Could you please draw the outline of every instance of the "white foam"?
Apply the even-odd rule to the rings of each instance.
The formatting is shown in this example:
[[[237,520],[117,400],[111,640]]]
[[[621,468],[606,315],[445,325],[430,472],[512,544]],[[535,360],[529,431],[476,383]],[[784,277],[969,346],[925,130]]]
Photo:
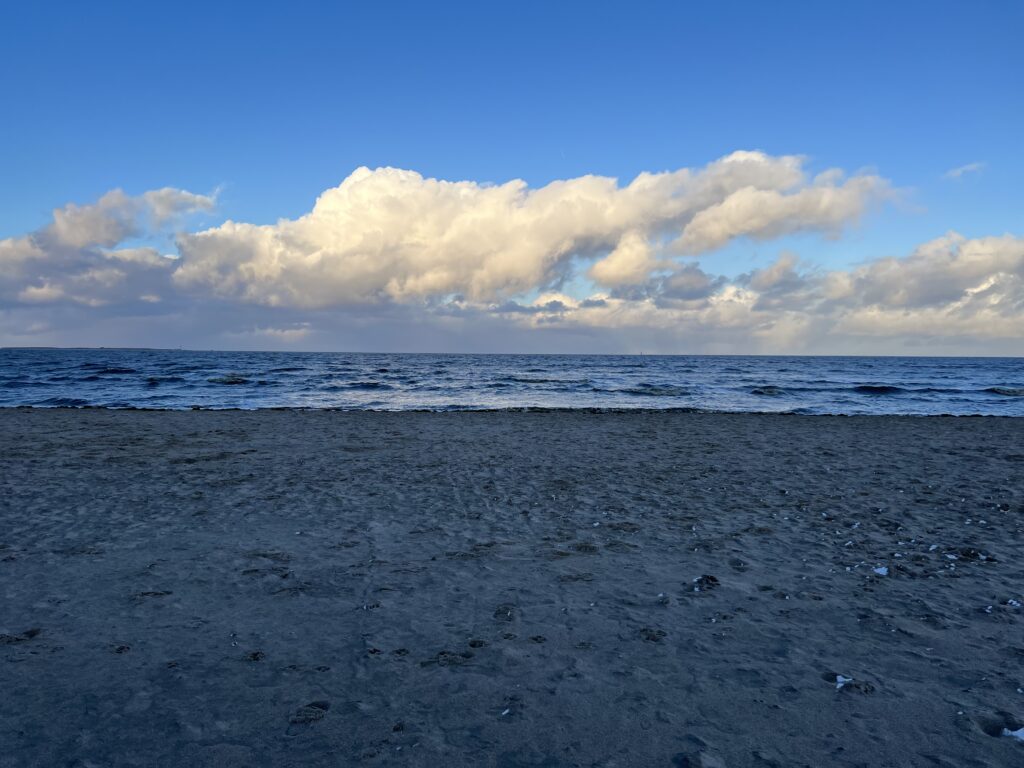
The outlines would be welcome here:
[[[882,576],[888,576],[889,572],[889,568],[884,566],[880,566],[872,569],[875,574]]]

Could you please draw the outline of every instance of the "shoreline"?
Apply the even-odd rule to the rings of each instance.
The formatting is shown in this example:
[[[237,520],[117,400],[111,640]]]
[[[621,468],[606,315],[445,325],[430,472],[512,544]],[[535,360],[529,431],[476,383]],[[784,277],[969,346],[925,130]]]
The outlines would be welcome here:
[[[78,411],[166,413],[208,412],[223,413],[298,412],[307,413],[430,414],[484,413],[505,414],[530,413],[616,415],[639,414],[682,414],[765,417],[848,418],[860,419],[864,418],[961,419],[979,418],[990,419],[1024,419],[1024,415],[973,413],[966,414],[944,413],[805,413],[794,411],[757,411],[715,410],[690,407],[669,407],[665,408],[645,407],[564,407],[530,406],[499,408],[454,407],[390,409],[357,407],[265,406],[253,408],[192,406],[185,408],[164,408],[129,406],[118,407],[98,405],[66,406],[17,405],[13,406],[0,406],[0,414],[9,411],[41,411],[72,412]]]

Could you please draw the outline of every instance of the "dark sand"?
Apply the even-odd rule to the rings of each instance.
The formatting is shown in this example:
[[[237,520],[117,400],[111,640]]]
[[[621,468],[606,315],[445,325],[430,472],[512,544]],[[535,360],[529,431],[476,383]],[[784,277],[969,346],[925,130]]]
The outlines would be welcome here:
[[[7,410],[0,417],[0,766],[410,765],[425,766],[1024,766],[1024,742],[1003,733],[1021,727],[1024,708],[1024,419],[549,413],[136,412]]]

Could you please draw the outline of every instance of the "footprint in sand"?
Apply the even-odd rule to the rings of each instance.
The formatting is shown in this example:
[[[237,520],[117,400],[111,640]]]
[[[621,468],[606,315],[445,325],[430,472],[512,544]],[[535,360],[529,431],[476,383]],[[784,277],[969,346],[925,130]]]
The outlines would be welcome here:
[[[987,735],[994,737],[1001,737],[1008,736],[1024,740],[1024,723],[1009,712],[1003,711],[998,711],[991,715],[985,716],[979,716],[974,719],[975,724]]]
[[[644,627],[639,632],[641,639],[647,642],[660,643],[667,634],[665,631],[657,628]]]
[[[254,559],[261,559],[268,560],[272,562],[284,564],[290,562],[292,558],[288,553],[277,551],[272,551],[254,550],[246,553],[246,557]]]
[[[636,551],[640,548],[636,545],[617,540],[613,540],[605,544],[605,548],[610,551],[616,553],[628,553]]]
[[[557,581],[564,583],[587,582],[593,581],[594,575],[591,573],[567,573],[559,576]]]
[[[607,527],[614,530],[626,533],[633,533],[638,532],[641,528],[641,526],[631,522],[616,522],[608,524]]]
[[[435,665],[441,667],[451,667],[464,665],[470,662],[474,655],[472,652],[466,651],[459,653],[442,650],[436,654],[433,658],[420,662],[421,667],[427,667]]]
[[[28,641],[35,638],[41,633],[41,629],[37,628],[31,628],[15,635],[7,634],[0,634],[0,644],[14,644]]]
[[[331,706],[329,701],[321,700],[317,700],[298,708],[289,718],[289,727],[288,731],[289,735],[294,735],[296,726],[307,726],[324,719]]]
[[[693,591],[696,592],[704,592],[709,591],[719,586],[720,582],[715,576],[706,574],[692,580],[694,584]]]

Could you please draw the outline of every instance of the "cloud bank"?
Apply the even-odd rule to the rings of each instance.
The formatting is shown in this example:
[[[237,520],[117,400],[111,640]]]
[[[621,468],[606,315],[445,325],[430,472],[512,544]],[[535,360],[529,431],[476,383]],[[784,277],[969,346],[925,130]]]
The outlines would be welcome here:
[[[591,278],[610,287],[644,280],[660,268],[673,269],[663,258],[701,255],[741,237],[767,239],[804,230],[835,236],[888,194],[888,184],[878,176],[862,175],[846,179],[836,170],[808,179],[797,156],[771,157],[759,152],[736,152],[699,170],[644,173],[622,188],[613,177],[584,176],[532,189],[519,180],[497,185],[427,179],[414,172],[390,168],[357,170],[337,187],[322,193],[309,215],[267,226],[230,222],[216,228],[178,238],[183,263],[174,275],[180,286],[206,289],[215,294],[273,306],[327,307],[338,304],[434,300],[457,294],[474,301],[494,300],[557,284],[570,273],[574,263],[607,255],[590,270]]]
[[[68,205],[55,211],[51,223],[28,235],[0,241],[0,343],[54,343],[335,347],[357,337],[363,345],[405,349],[450,347],[470,338],[476,350],[516,339],[516,349],[615,351],[814,352],[972,349],[978,341],[1013,353],[1024,330],[1024,239],[1008,235],[968,239],[951,231],[898,258],[867,259],[858,267],[829,271],[786,251],[772,265],[745,273],[717,274],[704,271],[699,258],[738,240],[768,241],[798,232],[837,238],[894,194],[886,180],[874,174],[808,173],[801,157],[738,151],[701,168],[642,174],[624,185],[609,177],[585,176],[533,188],[518,180],[498,185],[430,179],[408,170],[359,168],[338,186],[322,193],[308,215],[267,225],[230,221],[198,232],[183,229],[191,214],[215,210],[214,197],[167,188],[132,197],[117,189],[89,205]],[[177,254],[132,244],[177,227]]]

